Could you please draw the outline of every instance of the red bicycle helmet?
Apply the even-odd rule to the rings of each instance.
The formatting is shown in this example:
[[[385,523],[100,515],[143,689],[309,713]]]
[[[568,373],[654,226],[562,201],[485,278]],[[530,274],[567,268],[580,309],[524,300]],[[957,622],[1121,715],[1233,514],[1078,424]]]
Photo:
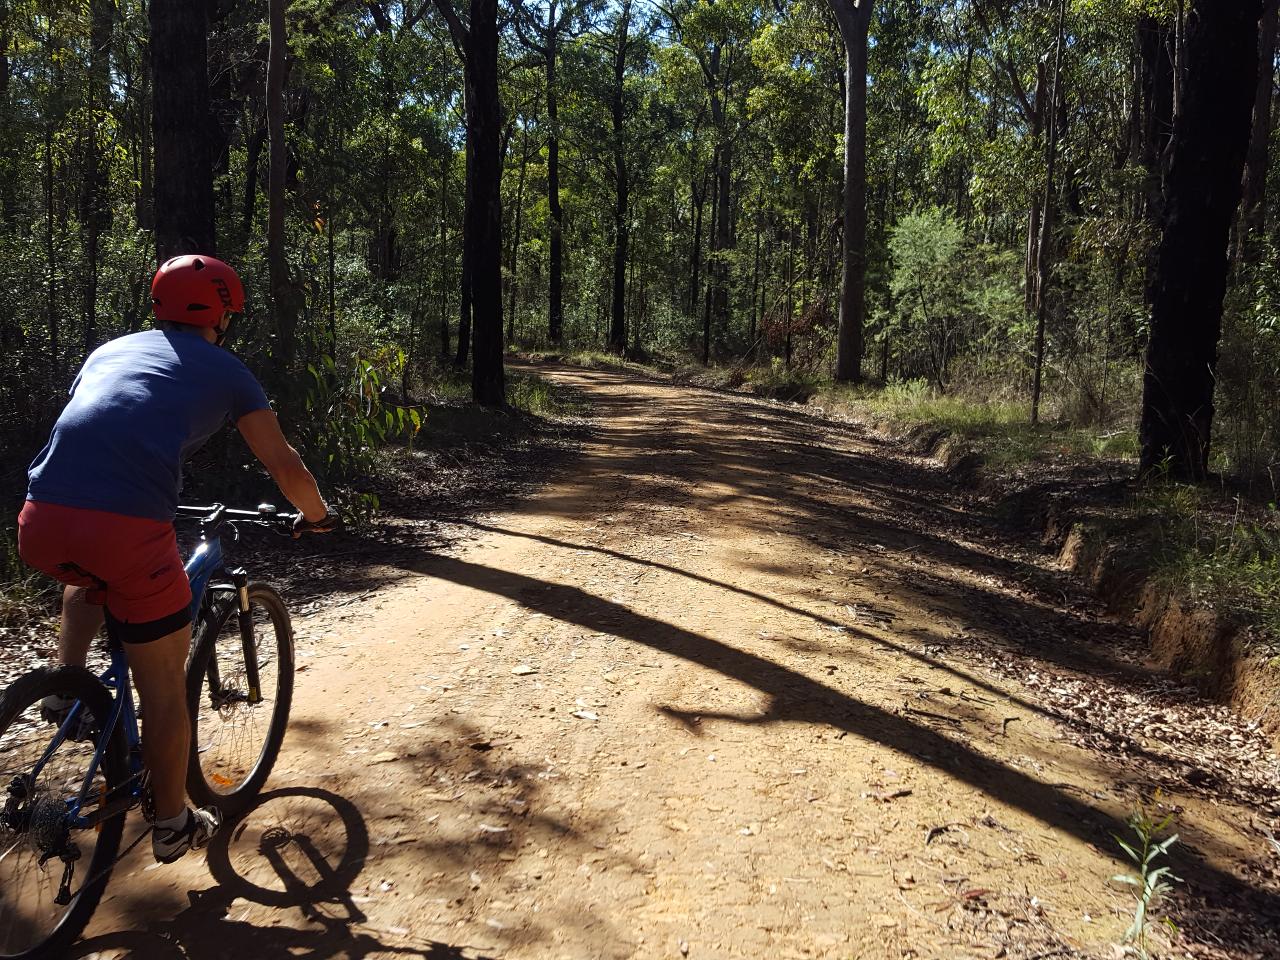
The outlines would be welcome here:
[[[219,326],[225,313],[239,313],[243,311],[244,295],[242,284],[235,271],[226,263],[213,257],[200,255],[184,255],[167,260],[154,275],[150,295],[157,320],[197,326],[215,328]]]

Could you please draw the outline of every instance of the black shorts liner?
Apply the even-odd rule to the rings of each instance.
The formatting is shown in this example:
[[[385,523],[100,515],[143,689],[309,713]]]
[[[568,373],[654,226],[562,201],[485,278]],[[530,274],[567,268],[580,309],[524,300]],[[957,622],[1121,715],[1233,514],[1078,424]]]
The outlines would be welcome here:
[[[115,618],[107,608],[106,613],[106,623],[108,635],[126,644],[143,644],[152,642],[181,629],[192,622],[190,607],[185,606],[174,613],[156,620],[138,623],[123,622]]]

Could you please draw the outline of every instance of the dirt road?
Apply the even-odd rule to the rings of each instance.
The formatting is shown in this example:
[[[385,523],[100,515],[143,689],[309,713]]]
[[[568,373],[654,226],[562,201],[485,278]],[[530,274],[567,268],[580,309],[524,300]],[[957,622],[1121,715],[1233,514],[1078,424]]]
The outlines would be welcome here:
[[[1188,880],[1176,909],[1187,932],[1175,955],[1274,957],[1280,859],[1264,836],[1277,822],[1275,761],[1255,732],[1143,667],[1136,636],[1107,620],[1042,556],[1009,548],[979,502],[954,492],[929,467],[858,432],[783,405],[641,381],[622,373],[550,371],[589,396],[598,426],[584,452],[516,510],[476,521],[456,548],[363,573],[376,592],[363,601],[298,621],[302,658],[290,733],[265,803],[209,853],[175,868],[149,869],[140,850],[121,866],[78,956],[170,958],[344,957],[1110,957],[1132,914],[1132,896],[1108,879],[1124,868],[1110,834],[1157,787],[1183,838],[1177,871]]]

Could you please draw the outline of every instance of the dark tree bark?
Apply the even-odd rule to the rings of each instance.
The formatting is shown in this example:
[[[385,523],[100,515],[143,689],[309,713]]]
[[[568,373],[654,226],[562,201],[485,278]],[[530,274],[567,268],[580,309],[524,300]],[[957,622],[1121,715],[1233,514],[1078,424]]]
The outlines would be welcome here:
[[[691,277],[688,300],[688,309],[690,316],[695,315],[700,287],[701,250],[702,244],[703,214],[706,197],[706,180],[704,175],[691,186],[691,199],[695,208],[694,217],[694,232],[690,260]]]
[[[702,364],[709,367],[711,351],[711,332],[714,292],[716,288],[716,261],[714,260],[717,212],[719,208],[719,199],[720,179],[718,175],[720,163],[718,146],[713,154],[712,169],[714,173],[712,180],[713,195],[711,201],[712,220],[711,239],[711,253],[707,267],[707,291],[703,301],[702,336]]]
[[[212,122],[209,109],[206,5],[178,0],[151,0],[149,10],[153,97],[154,167],[154,214],[157,255],[160,262],[184,253],[216,253],[214,202],[209,132]]]
[[[502,281],[501,110],[498,82],[498,39],[497,0],[471,0],[469,22],[464,26],[450,0],[434,0],[449,26],[454,43],[463,56],[468,149],[470,166],[467,208],[464,217],[464,265],[463,298],[469,295],[472,320],[472,397],[477,403],[499,407],[505,403],[505,377],[503,365]]]
[[[1258,49],[1258,70],[1253,109],[1252,129],[1242,185],[1242,196],[1238,234],[1240,257],[1245,258],[1249,236],[1261,234],[1265,227],[1266,180],[1269,160],[1269,142],[1271,134],[1274,82],[1274,62],[1278,11],[1280,4],[1277,0],[1264,0],[1264,11],[1261,19]]]
[[[613,54],[613,86],[610,92],[610,100],[613,140],[615,192],[613,272],[609,345],[611,350],[622,354],[626,346],[625,276],[628,259],[630,216],[629,176],[625,135],[626,111],[624,83],[632,4],[630,0],[623,0],[618,15]]]
[[[724,47],[718,43],[712,45],[710,57],[702,62],[712,120],[716,135],[712,172],[714,191],[710,237],[710,254],[707,267],[708,284],[707,299],[704,309],[704,364],[709,364],[711,339],[714,330],[717,341],[727,327],[729,315],[729,279],[728,262],[724,254],[733,247],[731,212],[732,206],[732,167],[733,151],[728,126],[729,69],[725,61]]]
[[[829,0],[838,23],[845,50],[845,134],[842,227],[843,243],[835,377],[839,381],[861,382],[864,345],[866,248],[866,96],[867,42],[873,0]]]
[[[1151,336],[1147,351],[1140,432],[1142,472],[1150,474],[1166,465],[1168,477],[1201,481],[1207,475],[1214,402],[1214,380],[1228,265],[1227,250],[1231,222],[1240,199],[1242,171],[1248,144],[1258,65],[1260,0],[1223,3],[1218,0],[1192,0],[1186,23],[1184,84],[1180,96],[1165,192],[1165,226],[1159,249],[1152,305]]]
[[[242,227],[246,236],[251,235],[255,219],[258,190],[258,169],[262,150],[267,138],[266,116],[264,115],[255,121],[252,133],[248,138],[246,146],[245,178],[242,205]]]
[[[547,106],[549,128],[547,169],[549,228],[549,280],[548,335],[551,342],[556,345],[561,341],[563,334],[563,215],[560,199],[559,162],[558,107],[556,67],[557,51],[553,35],[546,60]],[[554,11],[554,2],[549,10]]]

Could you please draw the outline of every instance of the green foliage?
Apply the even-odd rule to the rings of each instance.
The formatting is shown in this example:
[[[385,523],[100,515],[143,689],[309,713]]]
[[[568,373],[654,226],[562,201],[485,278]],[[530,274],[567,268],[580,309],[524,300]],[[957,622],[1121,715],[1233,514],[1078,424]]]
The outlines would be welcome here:
[[[302,414],[292,428],[304,457],[324,478],[343,492],[344,507],[357,517],[366,517],[378,508],[377,496],[360,492],[353,487],[376,470],[380,448],[393,441],[411,444],[424,424],[424,408],[389,400],[386,389],[399,378],[408,357],[399,349],[378,351],[369,357],[357,357],[349,374],[343,377],[331,356],[325,355],[307,366],[308,380],[301,401]]]
[[[1206,488],[1160,481],[1149,485],[1137,500],[1140,511],[1158,518],[1162,537],[1155,557],[1157,573],[1163,581],[1265,631],[1265,640],[1273,645],[1280,641],[1280,512],[1274,502],[1260,507],[1238,496],[1224,502]]]
[[[1169,849],[1178,842],[1178,834],[1161,837],[1173,822],[1173,813],[1168,814],[1158,820],[1142,806],[1130,815],[1127,822],[1134,835],[1134,842],[1129,842],[1118,836],[1113,838],[1134,865],[1134,873],[1115,875],[1113,881],[1133,887],[1136,902],[1133,920],[1123,938],[1134,945],[1140,959],[1147,960],[1152,913],[1173,891],[1173,884],[1182,881],[1173,875],[1169,866],[1156,863],[1162,858],[1167,857]],[[1161,922],[1176,932],[1176,925],[1167,917]]]
[[[508,403],[514,409],[533,416],[559,418],[585,415],[588,409],[586,403],[541,377],[517,373],[510,376],[508,391]]]
[[[1280,405],[1275,401],[1280,394],[1280,259],[1274,246],[1259,241],[1250,264],[1228,298],[1218,370],[1217,415],[1215,422],[1215,465],[1224,472],[1250,479],[1273,500],[1280,491]]]
[[[978,343],[991,334],[1006,337],[1020,326],[1019,307],[1009,257],[967,242],[960,223],[936,207],[906,215],[894,229],[888,244],[893,266],[889,290],[891,298],[882,333],[901,370],[926,377],[941,391],[951,383],[953,363],[962,348]]]

